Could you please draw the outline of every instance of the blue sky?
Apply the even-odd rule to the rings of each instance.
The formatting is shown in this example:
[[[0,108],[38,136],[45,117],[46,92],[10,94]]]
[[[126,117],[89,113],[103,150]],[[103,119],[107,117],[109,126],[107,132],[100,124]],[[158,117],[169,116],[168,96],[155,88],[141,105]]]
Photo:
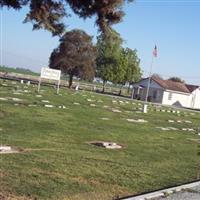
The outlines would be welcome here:
[[[196,84],[200,84],[200,28],[199,24],[200,14],[200,0],[183,1],[185,0],[164,1],[139,0],[134,3],[126,5],[124,8],[126,15],[121,23],[113,27],[121,34],[124,41],[124,46],[138,50],[138,54],[141,59],[141,66],[145,76],[148,73],[154,46],[156,44],[158,48],[158,58],[154,59],[153,72],[160,74],[165,78],[172,76],[177,76],[181,77],[190,83]],[[57,37],[52,37],[50,33],[44,30],[32,31],[32,26],[30,23],[22,24],[23,20],[27,11],[27,7],[20,11],[8,10],[4,8],[1,12],[1,27],[2,39],[1,48],[2,58],[1,63],[8,66],[29,68],[35,71],[40,71],[40,68],[48,65],[48,59],[53,49],[57,47],[59,43]],[[67,29],[79,28],[84,30],[89,34],[94,36],[94,42],[99,29],[94,24],[95,18],[84,20],[77,18],[73,13],[71,18],[67,18],[63,21],[68,25]]]

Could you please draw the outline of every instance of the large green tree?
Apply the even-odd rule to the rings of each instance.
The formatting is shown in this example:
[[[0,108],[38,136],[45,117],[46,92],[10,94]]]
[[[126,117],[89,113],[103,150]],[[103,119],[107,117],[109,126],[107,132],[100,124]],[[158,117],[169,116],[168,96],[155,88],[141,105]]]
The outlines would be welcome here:
[[[115,68],[114,75],[113,83],[119,84],[121,85],[119,93],[120,96],[122,89],[122,87],[126,84],[128,84],[129,85],[128,90],[129,93],[130,84],[133,82],[135,82],[141,79],[141,75],[142,75],[140,67],[140,60],[137,55],[137,49],[133,50],[129,48],[121,48],[121,52],[118,64]]]
[[[97,61],[96,59],[97,66],[96,75],[102,79],[103,81],[103,92],[102,90],[103,93],[105,89],[105,85],[107,81],[115,82],[116,78],[115,72],[116,74],[119,64],[120,60],[121,48],[122,40],[119,34],[115,31],[111,29],[110,30],[110,34],[106,34],[104,33],[100,34],[97,38]]]
[[[115,67],[114,68],[114,77],[112,81],[115,84],[119,84],[121,85],[119,93],[120,96],[121,94],[122,88],[123,86],[126,82],[125,78],[127,70],[128,64],[128,59],[125,51],[121,46],[121,51],[119,57],[119,61]]]
[[[60,43],[58,47],[59,48],[54,49],[50,57],[49,63],[49,67],[55,69],[60,69],[64,74],[68,74],[69,76],[69,88],[72,86],[73,76],[75,76],[79,77],[83,79],[91,80],[94,78],[96,61],[95,63],[96,57],[96,49],[92,42],[92,37],[87,34],[84,31],[76,29],[65,33],[65,35],[60,39]]]
[[[140,80],[142,75],[142,72],[140,66],[140,59],[138,58],[137,51],[136,49],[133,50],[129,48],[125,48],[127,49],[124,49],[124,52],[127,62],[126,72],[124,78],[124,82],[122,83],[128,83],[129,87],[128,86],[128,91],[129,93],[130,85],[134,82],[136,82]]]
[[[30,10],[28,12],[26,17],[25,22],[33,22],[33,29],[38,29],[43,28],[51,31],[53,35],[60,35],[65,31],[65,26],[62,21],[63,17],[70,16],[70,12],[69,8],[80,17],[84,19],[88,18],[95,16],[96,18],[96,23],[101,31],[105,32],[110,25],[120,22],[124,14],[122,7],[125,2],[131,2],[134,0],[0,0],[0,7],[5,7],[12,8],[18,10],[25,6],[29,6]]]

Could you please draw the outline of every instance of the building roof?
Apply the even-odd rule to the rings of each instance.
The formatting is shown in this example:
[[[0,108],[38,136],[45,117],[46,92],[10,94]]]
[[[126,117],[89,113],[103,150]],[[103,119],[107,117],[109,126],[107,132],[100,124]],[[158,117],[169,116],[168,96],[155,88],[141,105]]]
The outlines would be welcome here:
[[[186,93],[191,93],[189,89],[188,88],[185,83],[176,82],[171,80],[164,80],[157,77],[152,77],[152,81],[153,80],[163,88],[169,90],[170,90]]]
[[[200,86],[188,84],[182,83],[181,82],[177,82],[170,80],[164,80],[158,77],[152,77],[151,80],[155,81],[159,86],[166,90],[170,90],[175,91],[186,93],[191,93],[198,88],[200,88]],[[141,80],[138,82],[138,84],[142,82],[141,81],[146,80],[149,78],[145,78]],[[140,86],[142,86],[141,84]]]
[[[186,84],[186,86],[190,92],[192,92],[198,88],[200,88],[200,86],[194,85]]]

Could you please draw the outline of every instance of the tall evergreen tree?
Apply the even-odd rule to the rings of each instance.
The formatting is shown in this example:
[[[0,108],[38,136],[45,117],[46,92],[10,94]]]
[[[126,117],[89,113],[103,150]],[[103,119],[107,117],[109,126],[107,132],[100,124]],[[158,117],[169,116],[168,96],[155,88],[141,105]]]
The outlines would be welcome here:
[[[70,11],[66,9],[71,8],[73,12],[77,14],[80,17],[86,19],[86,18],[96,16],[96,23],[101,31],[105,32],[110,25],[120,22],[124,14],[122,7],[125,2],[131,2],[134,0],[0,0],[0,7],[5,7],[12,8],[18,10],[25,6],[29,6],[30,9],[24,22],[33,22],[33,29],[38,29],[43,28],[49,30],[54,35],[61,35],[64,31],[65,27],[62,21],[64,16],[70,16]]]

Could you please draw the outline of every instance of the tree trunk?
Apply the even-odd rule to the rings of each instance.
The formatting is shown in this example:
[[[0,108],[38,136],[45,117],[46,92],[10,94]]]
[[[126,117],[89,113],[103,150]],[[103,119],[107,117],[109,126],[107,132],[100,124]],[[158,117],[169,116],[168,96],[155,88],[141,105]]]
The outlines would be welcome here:
[[[127,92],[129,95],[130,89],[130,82],[128,88]]]
[[[122,91],[123,85],[120,87],[120,90],[118,94],[120,96]]]
[[[106,92],[105,91],[105,87],[106,81],[103,81],[103,84],[102,93]]]
[[[73,79],[73,75],[70,74],[69,77],[69,86],[67,86],[71,89]]]

